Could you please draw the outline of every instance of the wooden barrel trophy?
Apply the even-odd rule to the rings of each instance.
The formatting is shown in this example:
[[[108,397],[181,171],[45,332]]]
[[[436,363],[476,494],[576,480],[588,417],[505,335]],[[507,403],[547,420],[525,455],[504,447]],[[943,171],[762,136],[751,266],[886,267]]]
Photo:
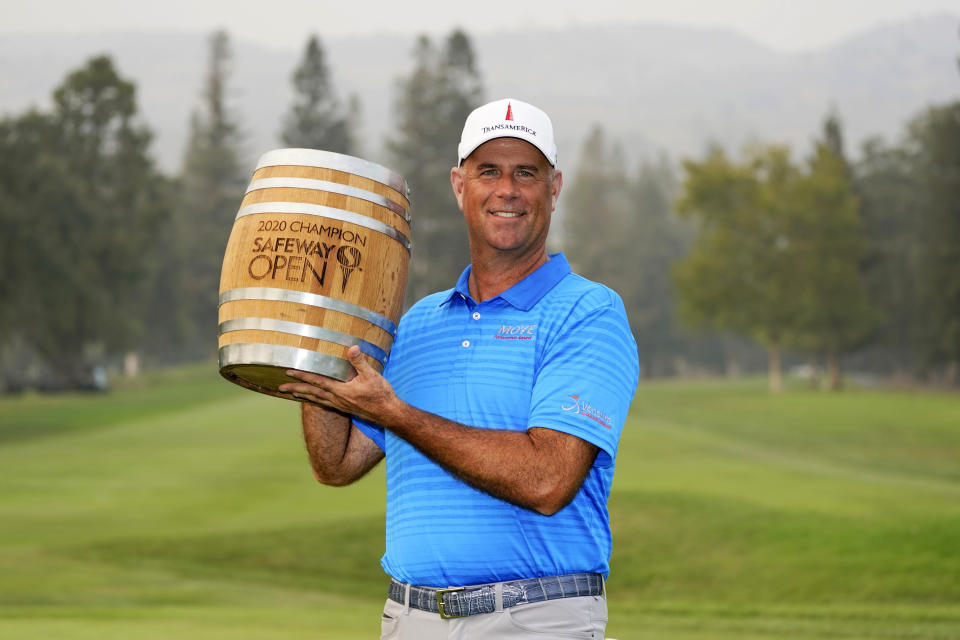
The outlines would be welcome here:
[[[373,367],[382,370],[391,347],[402,310],[411,249],[408,190],[404,178],[382,166],[347,155],[311,149],[279,149],[261,156],[238,213],[225,252],[219,294],[219,364],[221,376],[241,386],[276,397],[294,398],[277,390],[280,384],[293,381],[284,371],[295,368],[346,381],[354,372],[345,355],[350,346],[357,345]]]

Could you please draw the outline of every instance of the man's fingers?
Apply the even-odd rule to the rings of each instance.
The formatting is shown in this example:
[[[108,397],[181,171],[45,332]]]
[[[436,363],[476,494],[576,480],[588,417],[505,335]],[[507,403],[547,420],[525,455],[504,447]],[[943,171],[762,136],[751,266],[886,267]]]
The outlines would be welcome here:
[[[278,390],[285,393],[315,395],[319,392],[324,393],[329,391],[327,387],[329,379],[312,373],[296,370],[287,370],[286,375],[297,380],[297,382],[286,382],[278,386]]]
[[[324,376],[309,372],[297,370],[287,370],[285,375],[300,380],[312,386],[320,388],[329,391],[331,383],[335,384],[338,383],[334,379]],[[287,384],[294,384],[292,383],[284,383]]]
[[[333,396],[323,389],[312,385],[301,383],[285,383],[278,387],[278,391],[289,394],[299,400],[316,404],[320,404],[328,406]]]

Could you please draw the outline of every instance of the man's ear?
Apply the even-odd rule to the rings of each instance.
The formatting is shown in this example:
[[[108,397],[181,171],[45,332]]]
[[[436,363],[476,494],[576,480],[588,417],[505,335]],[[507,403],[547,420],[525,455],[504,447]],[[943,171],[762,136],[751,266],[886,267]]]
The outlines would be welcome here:
[[[553,209],[555,209],[562,187],[562,173],[559,169],[554,172],[554,176],[552,184],[552,205]]]
[[[459,167],[452,167],[450,177],[451,185],[459,207],[462,212],[463,210],[463,189],[464,185],[462,176]]]

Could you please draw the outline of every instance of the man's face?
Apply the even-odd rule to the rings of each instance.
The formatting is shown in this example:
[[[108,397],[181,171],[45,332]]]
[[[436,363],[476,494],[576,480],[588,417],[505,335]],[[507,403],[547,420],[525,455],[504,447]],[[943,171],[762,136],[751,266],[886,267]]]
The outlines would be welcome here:
[[[491,252],[512,254],[518,258],[544,251],[550,221],[562,184],[562,174],[553,169],[539,150],[528,142],[514,138],[498,138],[486,142],[471,153],[461,166],[452,170],[451,181],[460,209],[464,212],[472,252],[475,258],[487,255]]]

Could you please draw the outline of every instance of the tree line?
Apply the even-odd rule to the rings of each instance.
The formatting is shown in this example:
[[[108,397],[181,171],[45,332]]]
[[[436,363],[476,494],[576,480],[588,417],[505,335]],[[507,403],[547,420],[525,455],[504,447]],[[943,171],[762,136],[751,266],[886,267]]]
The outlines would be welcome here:
[[[621,151],[597,127],[583,145],[580,170],[567,194],[566,249],[583,274],[611,284],[624,296],[647,375],[681,374],[691,361],[711,372],[735,371],[751,360],[751,343],[764,347],[771,391],[782,390],[784,362],[802,365],[813,383],[834,390],[842,387],[841,361],[871,375],[910,381],[927,380],[955,387],[960,367],[960,102],[928,107],[909,120],[899,140],[891,144],[878,137],[867,140],[857,161],[847,157],[839,116],[830,112],[806,157],[799,161],[785,145],[756,143],[734,155],[715,145],[700,158],[682,161],[682,180],[668,161],[643,164],[632,177],[626,170]]]
[[[679,166],[665,155],[631,170],[623,152],[598,125],[583,142],[577,174],[568,177],[557,216],[562,247],[579,273],[610,285],[624,297],[646,376],[749,370],[763,364],[764,347],[774,389],[783,362],[825,363],[830,386],[840,386],[840,360],[883,375],[936,376],[955,383],[960,346],[960,103],[926,108],[911,119],[899,141],[870,140],[855,161],[845,153],[840,119],[831,113],[806,159],[797,161],[785,146],[756,144],[735,156],[718,147]],[[149,366],[215,357],[218,280],[226,241],[249,177],[243,158],[243,120],[230,99],[232,52],[228,33],[220,31],[210,35],[205,72],[180,171],[171,176],[160,171],[150,155],[151,131],[139,114],[134,83],[122,77],[109,56],[96,56],[62,80],[48,111],[32,110],[0,120],[0,334],[0,387],[73,388],[98,384],[90,372],[106,365],[134,370],[141,359]],[[395,85],[392,134],[384,141],[389,166],[406,177],[413,194],[413,253],[407,303],[450,285],[470,259],[463,224],[449,187],[450,158],[466,114],[487,97],[472,43],[457,29],[441,40],[420,36],[412,51],[412,70]],[[278,146],[316,148],[359,156],[360,101],[337,92],[319,37],[312,36],[290,78],[295,95],[277,130]]]
[[[0,271],[0,389],[40,388],[55,389],[97,386],[95,372],[108,365],[127,368],[215,358],[219,275],[227,239],[249,178],[243,157],[243,122],[230,98],[233,55],[227,31],[210,34],[200,100],[192,113],[186,149],[178,175],[163,175],[149,153],[153,134],[139,114],[135,83],[121,76],[109,55],[96,56],[68,75],[53,92],[53,107],[48,111],[33,110],[0,119]],[[395,105],[398,132],[385,141],[391,168],[401,173],[416,192],[417,251],[411,265],[408,299],[449,286],[450,274],[463,268],[469,252],[448,181],[451,153],[466,115],[484,98],[472,46],[466,34],[457,29],[438,43],[425,36],[417,40],[411,74],[397,81]],[[312,35],[290,77],[295,95],[278,128],[278,146],[313,148],[360,156],[357,131],[362,111],[357,97],[341,98],[333,83],[321,40]]]

